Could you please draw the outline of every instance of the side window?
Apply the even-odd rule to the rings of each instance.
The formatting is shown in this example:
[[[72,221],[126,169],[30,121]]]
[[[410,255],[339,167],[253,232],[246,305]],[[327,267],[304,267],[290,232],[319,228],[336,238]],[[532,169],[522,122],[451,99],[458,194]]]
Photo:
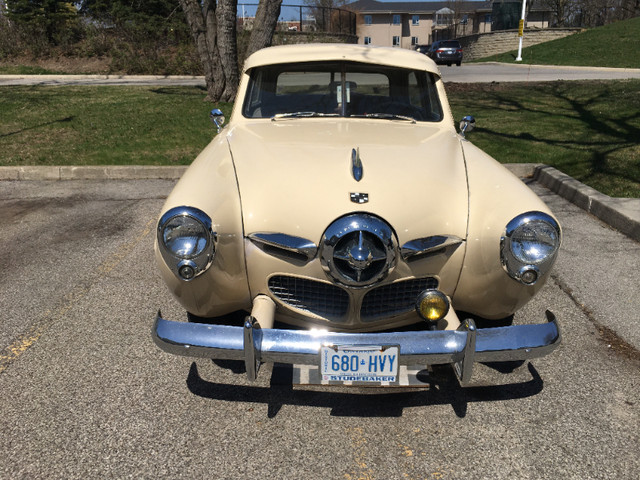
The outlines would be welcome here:
[[[413,15],[412,18],[412,25],[416,26],[419,25],[419,15]]]
[[[400,36],[393,36],[392,43],[394,47],[396,47],[400,46]]]
[[[401,23],[401,15],[398,14],[394,14],[393,17],[393,22],[391,22],[395,25],[400,25]]]
[[[367,36],[365,36],[364,39],[364,45],[370,45],[371,43],[371,37]]]
[[[370,15],[364,15],[364,24],[367,25],[372,25],[372,16]]]

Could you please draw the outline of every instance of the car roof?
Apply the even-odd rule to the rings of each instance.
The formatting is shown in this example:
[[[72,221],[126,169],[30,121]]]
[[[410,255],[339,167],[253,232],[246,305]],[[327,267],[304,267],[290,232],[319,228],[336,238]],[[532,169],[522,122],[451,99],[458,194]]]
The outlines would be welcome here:
[[[439,76],[439,70],[433,61],[424,55],[412,50],[388,47],[367,46],[350,44],[305,44],[301,45],[290,45],[270,47],[257,51],[246,60],[244,67],[245,72],[255,67],[274,64],[331,61],[345,61],[374,64],[418,70],[425,70]]]

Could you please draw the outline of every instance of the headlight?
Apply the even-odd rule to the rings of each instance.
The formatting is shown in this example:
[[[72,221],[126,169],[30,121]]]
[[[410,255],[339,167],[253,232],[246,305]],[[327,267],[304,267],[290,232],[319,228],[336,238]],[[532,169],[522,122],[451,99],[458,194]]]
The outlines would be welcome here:
[[[501,239],[501,259],[503,266],[511,277],[527,285],[532,285],[552,267],[561,243],[561,232],[558,223],[550,216],[541,212],[529,212],[518,216],[509,222]]]
[[[215,250],[216,235],[212,228],[212,221],[203,211],[192,207],[175,207],[166,212],[159,221],[157,234],[159,248],[163,258],[171,270],[178,276],[184,280],[190,280],[207,270],[214,258]]]

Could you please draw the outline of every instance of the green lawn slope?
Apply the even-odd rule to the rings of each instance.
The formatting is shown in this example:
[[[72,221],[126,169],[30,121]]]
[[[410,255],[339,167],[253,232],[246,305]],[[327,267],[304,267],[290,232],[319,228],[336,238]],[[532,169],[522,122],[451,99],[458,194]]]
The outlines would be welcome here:
[[[523,48],[521,63],[526,64],[611,67],[618,68],[640,68],[640,17],[591,29],[563,38]],[[495,61],[509,63],[514,63],[517,55],[517,50],[480,59],[479,61]],[[526,46],[526,31],[524,42]]]

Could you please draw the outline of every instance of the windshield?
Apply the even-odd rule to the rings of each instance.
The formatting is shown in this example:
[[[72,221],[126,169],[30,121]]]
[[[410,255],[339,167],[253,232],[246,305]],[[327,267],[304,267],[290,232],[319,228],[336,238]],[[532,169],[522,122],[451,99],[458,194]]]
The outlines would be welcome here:
[[[243,115],[248,118],[302,118],[323,116],[376,118],[425,122],[438,122],[442,120],[442,111],[437,92],[434,75],[426,71],[412,70],[384,66],[344,62],[321,62],[317,63],[269,65],[252,69],[250,82],[243,106]]]

